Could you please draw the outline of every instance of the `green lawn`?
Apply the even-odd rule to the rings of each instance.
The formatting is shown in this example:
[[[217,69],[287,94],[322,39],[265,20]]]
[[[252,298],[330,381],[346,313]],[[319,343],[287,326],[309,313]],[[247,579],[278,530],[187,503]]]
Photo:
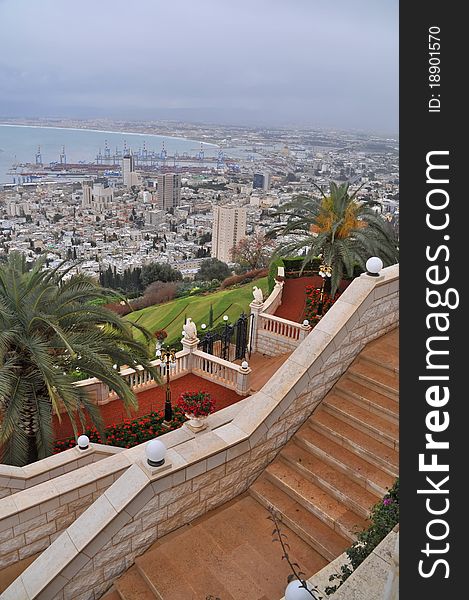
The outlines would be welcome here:
[[[226,313],[229,317],[230,322],[235,321],[243,311],[248,315],[250,311],[249,306],[253,299],[252,291],[254,284],[262,289],[266,298],[267,292],[267,279],[266,277],[234,289],[224,290],[207,295],[182,298],[163,304],[146,308],[129,314],[125,318],[137,322],[152,332],[164,328],[168,334],[164,344],[171,345],[182,339],[181,334],[185,316],[190,317],[196,323],[199,334],[201,333],[201,323],[209,323],[210,304],[213,305],[214,325],[220,322]]]

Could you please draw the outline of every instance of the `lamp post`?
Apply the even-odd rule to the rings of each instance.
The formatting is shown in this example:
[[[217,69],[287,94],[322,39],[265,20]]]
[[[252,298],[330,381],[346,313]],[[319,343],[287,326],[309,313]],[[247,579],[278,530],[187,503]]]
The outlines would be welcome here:
[[[322,316],[324,301],[323,303],[326,280],[332,276],[332,267],[329,265],[324,263],[319,266],[319,275],[323,278],[321,289],[319,306],[318,307],[318,316]]]
[[[167,428],[170,426],[173,418],[173,414],[171,400],[170,377],[170,370],[175,367],[176,361],[176,357],[174,349],[163,349],[159,343],[156,350],[156,355],[160,360],[162,365],[166,371],[166,386],[165,397],[164,420],[162,425]]]

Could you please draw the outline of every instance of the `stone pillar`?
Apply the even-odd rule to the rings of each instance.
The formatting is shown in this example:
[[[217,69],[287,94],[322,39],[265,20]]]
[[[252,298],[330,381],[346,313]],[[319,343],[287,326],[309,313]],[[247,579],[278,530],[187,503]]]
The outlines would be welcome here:
[[[257,352],[258,323],[259,315],[263,311],[264,303],[259,303],[254,301],[250,303],[251,315],[254,315],[251,319],[250,344],[250,352]]]
[[[301,343],[307,336],[311,332],[312,328],[308,321],[308,324],[306,325],[303,323],[301,326],[301,328],[299,338],[299,342]]]
[[[252,370],[249,366],[245,368],[240,367],[237,376],[236,393],[243,396],[248,394],[250,390],[250,374]]]
[[[192,372],[193,364],[193,358],[192,354],[198,347],[200,341],[197,337],[187,340],[184,336],[181,341],[184,350],[188,351],[190,354],[186,358],[189,372]]]

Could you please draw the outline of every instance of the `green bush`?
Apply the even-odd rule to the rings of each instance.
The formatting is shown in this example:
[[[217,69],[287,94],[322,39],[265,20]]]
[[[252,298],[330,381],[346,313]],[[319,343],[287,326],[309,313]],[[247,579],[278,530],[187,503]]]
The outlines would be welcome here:
[[[340,573],[331,575],[329,581],[337,580],[337,584],[326,588],[325,591],[327,595],[333,594],[352,573],[371,553],[376,547],[390,532],[399,522],[399,478],[397,478],[394,484],[389,490],[382,500],[375,504],[371,511],[370,519],[371,523],[369,527],[357,535],[357,540],[346,552],[350,560],[350,565],[343,565]]]

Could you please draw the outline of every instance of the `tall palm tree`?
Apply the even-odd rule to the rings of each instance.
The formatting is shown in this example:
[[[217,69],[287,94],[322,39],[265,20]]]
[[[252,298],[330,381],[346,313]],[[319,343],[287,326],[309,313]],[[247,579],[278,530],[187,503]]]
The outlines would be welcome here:
[[[371,207],[373,203],[356,201],[356,197],[359,187],[353,194],[349,194],[349,183],[337,184],[331,181],[329,195],[316,185],[321,194],[320,199],[302,195],[283,206],[276,214],[287,218],[286,224],[280,224],[271,230],[271,235],[291,236],[291,240],[277,251],[283,255],[298,253],[304,255],[303,268],[314,257],[321,256],[323,263],[331,267],[330,290],[334,295],[345,274],[352,278],[355,264],[364,268],[368,258],[375,255],[381,258],[385,267],[398,262],[398,243],[392,228]]]
[[[14,465],[23,465],[52,454],[54,440],[52,423],[54,413],[61,419],[61,406],[71,420],[75,434],[77,434],[76,415],[83,430],[87,413],[99,430],[103,427],[99,410],[81,387],[74,385],[71,374],[76,369],[90,377],[95,377],[117,393],[127,409],[137,406],[136,396],[113,365],[117,364],[140,365],[155,377],[159,377],[151,364],[147,344],[133,340],[132,329],[135,325],[124,321],[117,315],[92,300],[104,298],[107,292],[84,274],[71,275],[73,266],[62,264],[54,270],[44,268],[45,261],[41,259],[29,266],[22,254],[11,253],[6,263],[0,265],[0,441],[2,461]],[[147,341],[151,340],[151,334],[137,325]]]

